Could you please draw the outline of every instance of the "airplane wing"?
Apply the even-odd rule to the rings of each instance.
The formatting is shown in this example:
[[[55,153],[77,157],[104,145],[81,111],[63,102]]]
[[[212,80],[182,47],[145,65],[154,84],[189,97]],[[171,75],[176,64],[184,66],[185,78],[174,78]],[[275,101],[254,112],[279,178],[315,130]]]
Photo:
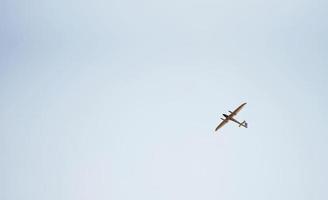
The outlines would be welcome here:
[[[232,117],[238,114],[241,109],[247,104],[245,103],[244,103],[241,105],[236,109],[232,112],[231,113],[229,116],[230,117],[231,116]]]
[[[216,127],[215,131],[216,131],[226,124],[227,122],[228,124],[229,119],[225,119]]]

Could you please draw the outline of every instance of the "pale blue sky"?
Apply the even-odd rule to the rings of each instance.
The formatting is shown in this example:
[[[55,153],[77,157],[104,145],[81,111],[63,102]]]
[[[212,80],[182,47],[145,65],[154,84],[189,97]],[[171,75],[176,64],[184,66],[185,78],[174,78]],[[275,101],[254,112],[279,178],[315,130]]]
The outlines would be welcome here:
[[[155,1],[109,0],[81,1],[73,0],[42,1],[5,0],[0,2],[0,200],[109,200],[182,200],[218,200],[278,200],[327,200],[328,172],[327,137],[328,101],[328,26],[327,1],[293,0],[250,1],[178,0]],[[249,122],[249,129],[239,128],[233,124],[227,124],[218,135],[213,132],[222,114],[244,102],[248,103],[237,118]]]

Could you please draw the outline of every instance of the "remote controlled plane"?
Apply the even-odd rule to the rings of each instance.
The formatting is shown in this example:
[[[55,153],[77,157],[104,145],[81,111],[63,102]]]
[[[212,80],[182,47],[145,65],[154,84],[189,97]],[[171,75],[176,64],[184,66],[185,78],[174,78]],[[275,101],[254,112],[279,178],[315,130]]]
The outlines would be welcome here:
[[[225,114],[222,115],[226,118],[221,118],[221,120],[224,120],[215,128],[215,132],[216,131],[222,127],[227,123],[230,121],[232,121],[238,124],[240,126],[238,127],[243,127],[247,128],[248,126],[247,122],[246,121],[240,122],[235,119],[234,116],[238,114],[242,108],[247,104],[245,103],[244,103],[241,105],[236,109],[232,112],[233,111],[229,111],[230,114],[229,115]]]

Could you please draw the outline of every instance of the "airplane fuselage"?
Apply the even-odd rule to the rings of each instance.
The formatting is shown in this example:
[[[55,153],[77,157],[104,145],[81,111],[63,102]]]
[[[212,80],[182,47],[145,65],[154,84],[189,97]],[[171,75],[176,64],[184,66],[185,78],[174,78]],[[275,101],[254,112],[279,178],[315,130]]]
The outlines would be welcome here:
[[[224,117],[229,119],[229,116],[227,114],[223,114]]]
[[[223,115],[225,118],[230,120],[240,125],[242,125],[242,123],[232,117],[231,115],[223,114]]]

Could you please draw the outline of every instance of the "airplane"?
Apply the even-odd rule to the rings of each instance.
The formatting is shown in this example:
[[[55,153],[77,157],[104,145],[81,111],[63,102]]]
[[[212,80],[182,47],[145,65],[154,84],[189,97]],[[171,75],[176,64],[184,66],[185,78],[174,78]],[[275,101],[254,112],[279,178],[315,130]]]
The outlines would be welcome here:
[[[241,104],[238,108],[233,111],[234,112],[229,111],[230,113],[229,115],[225,114],[222,115],[226,118],[221,118],[221,120],[224,120],[215,128],[215,132],[216,131],[222,127],[223,126],[230,121],[232,121],[240,125],[238,126],[241,127],[241,126],[247,128],[248,126],[247,122],[246,121],[240,122],[233,118],[234,116],[238,114],[241,109],[246,105],[246,103],[242,103],[244,104]]]

